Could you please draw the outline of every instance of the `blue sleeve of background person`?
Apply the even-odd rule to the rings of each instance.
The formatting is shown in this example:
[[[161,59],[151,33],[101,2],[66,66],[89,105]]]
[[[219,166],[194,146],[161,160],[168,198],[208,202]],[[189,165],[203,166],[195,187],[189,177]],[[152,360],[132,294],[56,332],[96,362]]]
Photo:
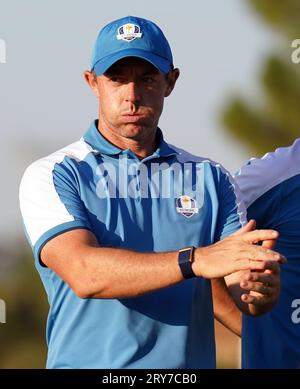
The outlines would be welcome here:
[[[251,204],[247,210],[248,220],[255,219],[257,224],[257,229],[269,229],[267,228],[276,229],[280,222],[279,212],[280,210],[280,203],[281,203],[284,190],[284,184],[280,184],[271,189]]]
[[[219,184],[218,193],[219,206],[217,224],[216,232],[215,237],[215,241],[218,241],[235,232],[243,226],[246,222],[246,211],[240,195],[239,189],[232,178],[228,173],[220,172]]]

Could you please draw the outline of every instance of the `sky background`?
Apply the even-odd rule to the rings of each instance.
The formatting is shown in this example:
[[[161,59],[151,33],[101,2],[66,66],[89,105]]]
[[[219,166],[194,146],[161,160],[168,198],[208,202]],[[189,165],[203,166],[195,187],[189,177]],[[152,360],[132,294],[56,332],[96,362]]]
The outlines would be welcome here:
[[[112,20],[132,14],[153,20],[162,28],[172,47],[175,65],[181,69],[181,75],[173,94],[167,99],[160,125],[167,141],[191,152],[220,162],[232,173],[252,155],[224,132],[219,120],[220,112],[225,103],[236,91],[255,97],[259,94],[256,83],[261,63],[277,43],[277,37],[263,25],[244,0],[187,0],[183,2],[168,0],[139,1],[65,0],[42,1],[38,0],[0,0],[0,38],[6,42],[6,64],[0,64],[0,133],[1,199],[0,244],[22,236],[22,226],[18,202],[18,189],[22,173],[31,162],[79,139],[97,114],[97,102],[83,79],[83,71],[88,68],[92,48],[100,28]]]

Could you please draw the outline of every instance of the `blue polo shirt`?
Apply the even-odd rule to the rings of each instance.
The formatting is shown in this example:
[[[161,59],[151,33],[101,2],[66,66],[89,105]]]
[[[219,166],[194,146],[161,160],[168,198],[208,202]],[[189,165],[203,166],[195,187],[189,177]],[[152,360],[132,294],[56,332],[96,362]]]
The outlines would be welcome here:
[[[257,228],[269,228],[278,230],[280,235],[275,248],[279,252],[287,257],[288,263],[281,267],[281,293],[278,302],[270,312],[259,317],[251,317],[244,315],[243,320],[242,345],[242,368],[300,368],[300,139],[298,139],[289,147],[279,148],[275,152],[269,153],[260,159],[251,159],[247,165],[243,166],[236,177],[236,181],[239,185],[247,208],[248,217],[257,220]]]
[[[25,172],[20,186],[20,203],[26,234],[34,253],[36,267],[40,275],[49,299],[50,308],[47,324],[48,368],[215,368],[215,352],[213,311],[210,281],[202,278],[189,279],[179,284],[134,298],[118,299],[80,299],[56,273],[40,263],[40,251],[48,241],[57,235],[73,229],[80,228],[92,231],[101,246],[131,249],[142,252],[164,252],[190,246],[206,246],[240,229],[244,215],[244,210],[237,196],[235,186],[229,174],[219,165],[209,160],[194,156],[165,142],[161,132],[157,130],[157,149],[152,155],[140,161],[130,150],[121,150],[104,139],[98,131],[96,120],[80,140],[30,165]]]

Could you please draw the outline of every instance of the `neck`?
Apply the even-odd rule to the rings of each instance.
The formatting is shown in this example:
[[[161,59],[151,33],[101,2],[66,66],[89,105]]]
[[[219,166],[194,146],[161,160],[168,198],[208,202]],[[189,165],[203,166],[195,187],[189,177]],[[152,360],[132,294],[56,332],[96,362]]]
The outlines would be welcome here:
[[[129,149],[136,155],[141,159],[143,159],[150,155],[155,151],[157,146],[156,143],[156,135],[157,131],[156,129],[152,131],[146,136],[141,139],[135,139],[123,137],[111,130],[106,127],[100,125],[100,120],[98,126],[98,130],[103,137],[115,146],[123,150]]]

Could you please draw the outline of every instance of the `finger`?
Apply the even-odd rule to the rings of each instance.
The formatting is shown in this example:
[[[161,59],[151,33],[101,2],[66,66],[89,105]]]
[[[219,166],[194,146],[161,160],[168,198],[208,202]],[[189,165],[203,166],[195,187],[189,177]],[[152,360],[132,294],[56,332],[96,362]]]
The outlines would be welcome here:
[[[245,293],[241,295],[241,300],[249,304],[253,304],[257,306],[261,306],[275,302],[278,298],[279,294],[279,289],[274,287],[273,289],[272,287],[269,294],[262,294],[258,292],[254,291],[252,291],[248,294]]]
[[[251,219],[247,224],[233,234],[231,235],[237,235],[235,236],[241,235],[247,232],[249,232],[255,229],[256,227],[256,221],[253,219]]]
[[[268,274],[264,272],[250,272],[252,273],[247,273],[241,280],[240,284],[242,288],[247,288],[247,290],[250,284],[250,288],[252,283],[259,283],[264,284],[268,286],[277,286],[279,283],[279,275],[272,274]]]
[[[260,293],[260,294],[269,296],[272,295],[273,291],[273,287],[263,283],[247,281],[244,281],[240,284],[242,288],[250,292],[255,292]]]
[[[276,261],[280,263],[285,263],[287,262],[286,257],[275,251],[261,247],[263,246],[252,245],[251,247],[251,251],[248,251],[249,255],[249,258],[253,260],[271,260]]]
[[[278,262],[275,260],[265,260],[261,259],[257,260],[249,259],[250,258],[246,259],[243,259],[239,260],[235,263],[235,267],[233,271],[247,270],[261,272],[259,271],[264,271],[267,269],[269,269],[276,274],[280,273],[280,268]]]
[[[264,240],[262,244],[262,247],[270,249],[273,249],[276,244],[277,240],[278,239],[270,239],[268,240]]]
[[[243,235],[243,241],[244,241],[251,244],[261,242],[267,240],[273,240],[278,238],[279,237],[279,233],[277,231],[273,230],[253,230],[255,231],[245,232]]]
[[[268,249],[265,249],[260,246],[250,245],[243,250],[240,254],[241,258],[234,260],[232,272],[243,270],[260,271],[264,271],[268,269],[275,273],[280,272],[278,263],[286,261],[285,257],[278,253]]]
[[[274,272],[273,271],[269,269],[266,269],[262,272],[265,274],[274,274]],[[281,270],[280,266],[278,270],[279,270],[279,274]]]
[[[262,270],[262,268],[265,272],[268,268],[270,270],[275,274],[279,274],[280,272],[280,266],[278,262],[273,260],[266,260],[262,261],[251,261],[251,265],[252,269],[250,270],[255,270],[256,266],[255,262],[261,262],[263,263],[262,267],[257,267],[258,270]]]
[[[264,269],[265,271],[270,270],[273,274],[278,275],[280,272],[280,263],[282,262],[278,261],[268,260],[269,261],[265,261],[265,265]]]
[[[234,272],[244,270],[248,271],[247,270],[259,272],[259,271],[263,272],[265,270],[266,262],[267,261],[261,260],[255,260],[247,259],[243,259],[236,262],[235,267],[233,271]]]
[[[252,304],[257,306],[261,306],[266,304],[266,303],[270,302],[270,297],[268,296],[260,296],[258,295],[256,296],[248,294],[242,294],[241,299],[244,302],[248,304]]]

